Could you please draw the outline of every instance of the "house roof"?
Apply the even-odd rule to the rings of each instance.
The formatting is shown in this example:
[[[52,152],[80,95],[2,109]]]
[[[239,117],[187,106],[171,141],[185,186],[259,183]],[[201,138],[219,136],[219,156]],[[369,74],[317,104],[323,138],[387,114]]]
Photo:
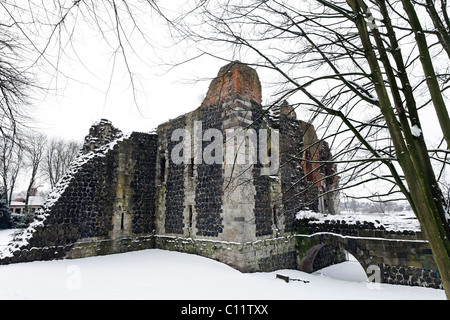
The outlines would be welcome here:
[[[45,201],[45,197],[39,196],[30,196],[29,199],[28,204],[31,206],[39,206],[43,205]],[[11,202],[10,206],[12,207],[23,206],[25,205],[25,198],[14,198]]]

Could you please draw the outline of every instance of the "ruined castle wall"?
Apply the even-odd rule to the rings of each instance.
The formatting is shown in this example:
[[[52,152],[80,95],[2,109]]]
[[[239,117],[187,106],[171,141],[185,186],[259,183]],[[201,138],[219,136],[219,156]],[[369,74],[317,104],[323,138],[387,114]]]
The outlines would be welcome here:
[[[179,235],[191,235],[195,237],[212,237],[230,241],[252,241],[258,237],[272,235],[273,231],[271,184],[279,182],[277,178],[273,183],[273,178],[261,174],[261,163],[239,163],[233,159],[231,163],[226,161],[226,154],[223,163],[205,163],[203,158],[199,164],[176,164],[170,159],[172,150],[181,140],[171,141],[173,130],[184,128],[188,130],[192,140],[194,139],[194,121],[200,122],[202,130],[200,140],[205,131],[212,128],[217,129],[223,134],[223,152],[227,151],[227,130],[237,130],[250,126],[256,133],[261,128],[270,129],[261,116],[263,112],[261,105],[237,94],[224,99],[220,104],[204,106],[190,113],[162,125],[158,129],[160,150],[159,157],[163,157],[168,171],[166,180],[158,182],[159,195],[157,204],[160,218],[158,224],[164,224],[164,228],[158,228],[158,234]],[[249,153],[250,145],[240,146],[237,138],[232,144],[237,152]],[[202,154],[212,141],[202,141]],[[169,227],[176,216],[178,228]],[[190,162],[194,160],[194,147],[190,151]],[[191,228],[190,233],[185,229]],[[257,145],[255,150],[259,150]]]
[[[261,103],[261,88],[255,70],[238,63],[231,63],[220,70],[218,76],[212,81],[205,99],[199,108],[158,127],[159,147],[158,153],[168,172],[166,177],[157,182],[157,217],[154,247],[198,254],[216,259],[245,271],[269,271],[281,266],[296,267],[295,243],[283,240],[296,230],[295,214],[310,200],[309,209],[318,209],[318,188],[314,180],[308,185],[304,180],[305,176],[302,150],[305,144],[313,144],[318,141],[314,128],[296,119],[294,111],[283,109],[282,118],[274,122],[267,117]],[[191,163],[195,156],[195,148],[191,147],[184,164],[175,164],[170,157],[173,147],[180,144],[182,140],[170,141],[175,129],[187,129],[192,147],[195,139],[202,139],[204,131],[211,128],[217,129],[224,135],[223,152],[227,153],[230,146],[237,152],[236,157],[244,156],[249,160],[250,150],[260,150],[260,139],[256,139],[256,147],[251,140],[242,144],[227,135],[228,131],[244,129],[244,134],[251,132],[259,134],[259,129],[268,129],[270,135],[271,130],[278,129],[280,133],[279,150],[270,150],[279,153],[281,169],[269,175],[261,173],[265,166],[259,161],[243,163],[234,158],[230,163],[227,154],[223,154],[224,164],[208,164],[202,159],[196,163]],[[309,149],[315,151],[310,160],[318,160],[318,146],[313,146]],[[212,141],[203,141],[202,154]],[[194,122],[200,123],[202,131],[196,131]],[[310,175],[311,181],[319,176],[319,171]],[[268,148],[276,147],[267,143]]]
[[[295,237],[287,236],[277,237],[247,242],[243,242],[221,241],[216,239],[196,238],[191,238],[163,235],[155,235],[155,247],[161,249],[195,254],[216,260],[226,264],[242,272],[268,272],[283,268],[292,269],[296,269],[298,265],[298,257],[296,249],[296,241]]]
[[[295,213],[307,206],[311,209],[318,209],[317,194],[323,184],[315,180],[324,173],[318,171],[311,174],[305,174],[305,164],[316,165],[301,159],[316,160],[330,155],[325,148],[320,155],[314,127],[296,119],[294,110],[285,104],[276,122],[268,116],[261,105],[261,88],[256,71],[243,64],[234,62],[220,69],[218,76],[212,81],[205,99],[199,108],[158,126],[157,134],[134,133],[126,137],[108,121],[104,120],[92,127],[83,147],[81,156],[55,192],[46,208],[33,225],[21,235],[19,241],[14,244],[7,258],[10,262],[83,257],[150,248],[158,248],[198,254],[221,261],[242,271],[270,271],[280,268],[297,268],[296,244],[291,235],[296,231]],[[184,157],[185,163],[174,163],[172,154],[183,140],[172,139],[172,134],[178,129],[183,130],[190,149],[179,149],[178,158]],[[262,139],[267,139],[266,153],[280,154],[274,171],[269,170],[273,163],[262,163],[259,152],[262,148]],[[213,141],[203,135],[208,129],[216,129],[220,136],[223,155],[211,147]],[[207,163],[203,157],[196,161],[197,152],[217,157],[218,163]],[[312,145],[307,156],[302,150],[305,145]],[[279,129],[279,145],[271,141],[277,134]],[[249,159],[253,149],[259,161]],[[194,139],[200,139],[202,147],[199,151]],[[266,129],[267,137],[262,136],[259,129]],[[234,152],[230,161],[228,153],[230,147]],[[229,132],[238,133],[238,137],[228,136]],[[238,161],[241,156],[245,158],[244,162]],[[249,136],[242,140],[242,133]]]
[[[142,133],[134,133],[128,138],[123,137],[108,144],[79,156],[55,189],[50,195],[44,209],[28,229],[23,232],[9,248],[9,252],[5,254],[0,263],[7,263],[92,256],[134,250],[144,247],[153,247],[152,234],[154,227],[154,189],[156,146],[156,136]],[[141,241],[132,241],[138,237],[142,237]],[[149,190],[143,194],[141,190]]]
[[[283,210],[285,218],[285,232],[291,232],[295,231],[295,214],[304,207],[308,196],[311,192],[305,194],[304,190],[306,186],[304,179],[305,174],[300,159],[304,156],[301,152],[304,146],[303,137],[305,133],[299,121],[293,119],[285,118],[280,120],[280,172],[281,186],[283,197]]]
[[[251,133],[246,128],[253,125],[253,105],[251,100],[238,94],[231,96],[227,99],[223,101],[226,117],[223,127],[226,134],[224,138],[226,141],[224,147],[226,151],[224,169],[223,173],[224,177],[224,183],[223,187],[224,193],[224,231],[223,240],[237,242],[241,243],[255,240],[256,227],[255,211],[254,213],[256,189],[254,184],[253,165],[249,158],[250,150],[254,149],[254,142],[246,135]]]
[[[271,191],[271,187],[272,183],[278,184],[278,180],[262,173],[263,164],[259,161],[253,165],[253,183],[255,188],[254,203],[254,212],[256,232],[256,237],[274,235],[274,225],[276,218],[273,216],[280,212],[279,205],[275,204],[274,194]],[[261,129],[271,130],[272,128],[269,127],[266,119],[263,115],[264,113],[261,105],[254,102],[252,104],[252,127],[257,132]],[[256,149],[259,150],[261,146],[261,142],[259,138],[257,141],[258,144]],[[267,147],[271,148],[270,143],[267,143]],[[275,148],[272,152],[278,152]]]
[[[200,159],[197,163],[191,164],[195,157],[193,147],[187,157],[188,163],[174,164],[171,158],[172,148],[181,141],[171,141],[172,132],[177,129],[187,129],[194,145],[194,139],[202,140],[204,132],[209,129],[216,129],[224,136],[227,130],[246,127],[252,122],[252,102],[255,98],[259,103],[261,99],[261,87],[255,71],[239,63],[232,63],[220,69],[218,76],[211,83],[205,99],[199,108],[176,119],[158,126],[159,146],[159,158],[163,157],[168,171],[167,180],[157,181],[157,234],[190,236],[196,238],[210,238],[231,241],[251,240],[255,238],[254,214],[255,190],[251,166],[241,166],[224,162],[224,158],[218,163],[205,163],[204,159]],[[202,141],[201,153],[206,152],[212,141]],[[201,126],[201,132],[194,128],[195,122]],[[227,141],[223,141],[223,150],[225,150]],[[178,228],[172,228],[170,224],[176,224]],[[177,200],[176,206],[171,204]]]
[[[178,129],[187,129],[192,139],[194,135],[194,121],[200,122],[202,127],[201,137],[205,130],[212,128],[222,130],[223,115],[221,105],[210,105],[202,108],[161,125],[158,128],[159,143],[158,158],[165,165],[167,172],[164,178],[157,181],[157,209],[158,213],[157,222],[157,234],[178,235],[188,235],[204,237],[218,237],[223,230],[222,218],[223,186],[223,173],[222,164],[206,164],[202,162],[194,165],[194,153],[193,140],[186,163],[176,164],[171,157],[174,147],[183,141],[181,140],[172,141],[172,133]],[[201,154],[211,142],[204,142],[202,146]]]
[[[221,69],[218,76],[211,84],[206,98],[199,108],[176,119],[158,126],[159,146],[159,157],[167,157],[164,161],[169,172],[166,180],[157,181],[157,222],[155,240],[155,247],[165,249],[200,254],[226,263],[244,271],[255,271],[275,267],[277,258],[271,258],[279,255],[279,261],[284,260],[287,251],[294,253],[295,249],[280,245],[274,246],[260,243],[258,239],[270,239],[277,236],[274,228],[274,198],[279,206],[275,210],[279,215],[282,211],[278,176],[270,177],[261,173],[262,166],[259,162],[253,163],[248,157],[251,150],[259,150],[259,145],[254,146],[251,140],[242,143],[239,139],[228,136],[228,132],[236,132],[248,127],[258,134],[259,129],[271,129],[263,115],[263,109],[260,103],[260,85],[255,72],[248,70],[247,66],[233,64]],[[173,131],[182,128],[188,129],[190,137],[193,141],[197,133],[202,138],[205,131],[212,128],[217,129],[222,135],[223,163],[205,163],[205,158],[194,164],[175,164],[170,158],[173,147],[181,141],[170,141]],[[179,194],[181,189],[184,200],[176,208],[169,205],[170,197]],[[177,221],[183,224],[176,230],[168,228],[167,218],[171,220],[176,211]],[[248,162],[242,163],[235,158],[231,159],[226,157],[230,147],[238,156],[244,156]],[[210,139],[202,143],[201,154],[212,144]],[[194,122],[200,123],[202,131],[198,132],[194,127]],[[194,147],[187,158],[194,159]],[[176,179],[170,174],[171,169],[177,172]],[[280,218],[281,224],[285,219]]]
[[[166,140],[159,144],[168,146],[159,152],[161,152],[158,158],[160,161],[160,166],[165,166],[165,168],[160,168],[164,174],[162,183],[166,188],[163,190],[165,199],[164,224],[164,232],[168,234],[183,234],[184,223],[183,222],[184,210],[185,188],[184,182],[185,174],[185,166],[174,164],[170,159],[170,155],[169,153],[177,143],[171,140],[173,130],[180,128],[184,128],[186,125],[186,120],[185,116],[182,116],[169,123],[167,129],[163,132],[159,131],[158,135],[163,137]]]
[[[218,163],[206,164],[204,160],[202,163],[195,165],[195,170],[193,174],[195,177],[195,202],[194,209],[196,213],[195,229],[196,227],[195,235],[201,237],[205,236],[210,237],[218,237],[223,231],[223,186],[224,182],[223,171],[223,163]],[[201,121],[202,125],[202,131],[209,129],[219,129],[222,133],[223,116],[224,118],[222,105],[216,104],[208,106],[199,109],[196,118],[197,121]],[[206,141],[202,145],[202,154],[211,142]]]
[[[155,247],[165,249],[197,254],[218,260],[245,272],[270,271],[280,267],[296,268],[297,262],[295,251],[295,241],[283,237],[285,219],[283,213],[281,189],[279,175],[270,176],[261,174],[262,166],[259,162],[255,164],[226,163],[222,164],[207,164],[203,162],[196,164],[174,164],[170,158],[171,149],[181,140],[174,142],[170,141],[172,132],[178,128],[187,128],[192,139],[194,135],[194,121],[201,121],[202,133],[209,128],[215,128],[224,133],[229,129],[244,128],[249,125],[257,132],[260,128],[271,129],[262,116],[263,112],[261,105],[238,94],[223,100],[220,105],[203,106],[194,111],[160,126],[158,129],[160,156],[168,156],[165,162],[168,170],[166,181],[158,181],[157,224],[155,238]],[[167,218],[174,214],[167,211],[174,210],[167,205],[170,196],[174,196],[181,190],[185,201],[176,208],[177,218],[184,225],[176,232],[167,228]],[[170,173],[173,168],[178,174],[175,182]],[[252,145],[247,145],[241,151],[247,154]],[[211,141],[204,141],[202,151],[209,145]],[[293,225],[294,215],[293,211],[291,225]],[[237,139],[233,144],[237,148]],[[227,148],[225,140],[223,150]]]

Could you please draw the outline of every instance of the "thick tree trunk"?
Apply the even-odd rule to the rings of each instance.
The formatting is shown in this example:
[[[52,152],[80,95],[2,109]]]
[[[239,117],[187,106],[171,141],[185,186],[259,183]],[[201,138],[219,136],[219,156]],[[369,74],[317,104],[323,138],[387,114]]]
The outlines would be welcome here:
[[[412,135],[407,121],[400,119],[400,125],[393,110],[380,67],[370,39],[363,13],[367,13],[367,8],[362,0],[347,0],[355,15],[355,21],[368,63],[371,70],[372,78],[379,101],[380,110],[384,117],[401,167],[402,167],[409,190],[409,197],[411,205],[431,246],[433,254],[439,269],[443,285],[448,299],[450,299],[450,231],[448,222],[445,216],[445,211],[439,189],[436,182],[430,160],[426,161],[427,156],[422,154],[427,151],[423,139]],[[389,67],[388,57],[383,57],[384,51],[380,40],[376,38],[381,60],[385,59],[385,66]],[[374,36],[379,36],[375,29]]]

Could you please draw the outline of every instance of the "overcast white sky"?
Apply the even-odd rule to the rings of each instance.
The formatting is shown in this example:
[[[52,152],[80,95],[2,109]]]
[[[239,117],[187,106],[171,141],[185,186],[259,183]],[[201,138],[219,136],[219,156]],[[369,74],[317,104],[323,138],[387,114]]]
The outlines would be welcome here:
[[[36,121],[36,128],[50,135],[79,140],[83,139],[88,132],[89,127],[95,122],[103,118],[110,120],[117,127],[125,132],[139,131],[148,132],[167,120],[193,110],[199,106],[208,88],[209,80],[200,81],[195,83],[187,80],[203,76],[214,77],[221,66],[221,61],[206,68],[204,64],[194,63],[188,67],[181,67],[164,74],[162,70],[147,68],[140,70],[135,79],[142,88],[138,90],[138,105],[134,100],[133,91],[130,87],[127,73],[123,71],[117,71],[117,75],[109,88],[110,69],[97,72],[97,76],[103,75],[103,79],[97,79],[87,70],[77,69],[80,64],[76,63],[74,68],[67,66],[68,70],[72,69],[71,76],[77,80],[61,79],[58,90],[51,90],[42,97],[36,101],[32,116]],[[92,50],[92,55],[101,54]],[[201,70],[194,70],[200,66]]]
[[[134,78],[134,91],[131,87],[130,79],[121,52],[114,52],[118,45],[116,35],[109,24],[100,32],[92,22],[85,23],[80,16],[66,22],[69,31],[73,33],[69,41],[63,36],[61,42],[55,41],[47,48],[47,55],[34,70],[40,82],[47,90],[43,90],[33,95],[33,109],[31,113],[36,129],[52,136],[59,136],[69,139],[82,140],[92,124],[102,118],[112,121],[115,126],[125,132],[138,131],[150,131],[163,122],[195,109],[199,106],[211,80],[226,62],[205,57],[177,67],[167,72],[170,67],[160,65],[164,63],[179,62],[186,58],[181,47],[170,47],[173,39],[169,35],[166,22],[158,15],[150,11],[135,17],[142,20],[139,25],[150,43],[146,43],[140,33],[133,28],[133,23],[124,19],[124,25],[132,47],[125,43],[126,56]],[[177,9],[176,4],[185,0],[179,0],[169,3]],[[50,66],[57,66],[58,73]],[[206,78],[207,80],[196,82],[193,81]]]

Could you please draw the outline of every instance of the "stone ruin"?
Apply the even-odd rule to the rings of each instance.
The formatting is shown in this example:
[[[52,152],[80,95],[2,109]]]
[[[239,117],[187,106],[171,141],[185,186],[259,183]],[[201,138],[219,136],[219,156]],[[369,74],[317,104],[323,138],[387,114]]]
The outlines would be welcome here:
[[[318,212],[334,214],[338,209],[338,194],[332,191],[337,187],[338,181],[333,164],[320,165],[317,161],[331,159],[331,154],[327,143],[318,139],[313,125],[296,119],[295,110],[284,102],[268,111],[261,104],[261,86],[256,71],[248,66],[236,61],[221,68],[217,76],[211,83],[205,99],[199,108],[158,126],[156,133],[134,132],[126,136],[107,120],[102,120],[92,126],[78,158],[48,197],[46,204],[29,228],[25,229],[0,255],[0,264],[67,258],[77,258],[156,248],[199,254],[223,262],[244,272],[271,271],[280,268],[296,268],[298,264],[295,242],[291,236],[297,230],[295,215],[299,210],[309,209]],[[215,160],[228,157],[217,153],[228,148],[239,151],[247,162],[217,161],[210,164],[195,157],[209,152]],[[203,135],[209,129],[217,129],[213,133],[238,132],[266,133],[255,140],[247,139],[240,140],[235,136],[221,140]],[[171,156],[181,140],[172,139],[177,128],[188,134],[183,137],[182,163],[175,163]],[[251,156],[258,157],[265,153],[270,157],[277,153],[279,165],[271,169],[273,162],[248,161]],[[194,143],[196,136],[203,142],[199,147]],[[259,150],[258,155],[252,154],[252,150]],[[216,148],[211,150],[212,140]]]

